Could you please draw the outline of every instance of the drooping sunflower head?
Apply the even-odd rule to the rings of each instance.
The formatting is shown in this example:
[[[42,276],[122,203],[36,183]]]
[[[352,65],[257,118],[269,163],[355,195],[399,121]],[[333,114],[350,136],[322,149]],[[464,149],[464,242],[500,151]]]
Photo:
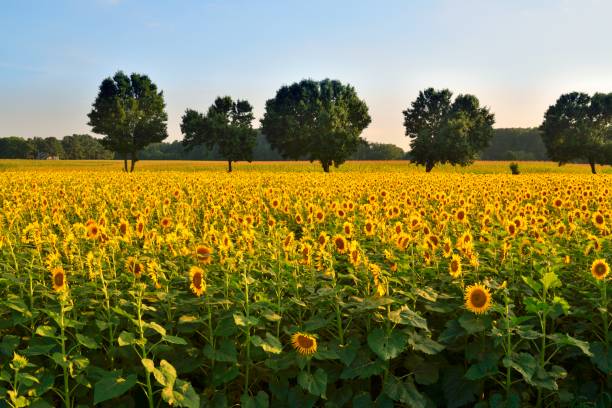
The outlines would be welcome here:
[[[598,280],[604,280],[609,273],[610,269],[609,265],[607,263],[604,259],[597,259],[592,263],[591,268],[591,272],[594,278]]]
[[[361,256],[359,249],[359,247],[356,242],[357,241],[353,241],[350,246],[349,249],[349,261],[350,261],[352,265],[357,266],[360,264]]]
[[[51,270],[53,289],[57,292],[62,292],[66,290],[67,285],[66,281],[65,272],[62,266],[56,266]]]
[[[291,232],[284,238],[283,243],[283,248],[287,251],[290,249],[294,241],[294,236],[293,232]]]
[[[212,261],[212,248],[208,247],[204,245],[198,245],[195,250],[195,255],[198,261],[203,264],[210,264]]]
[[[483,314],[490,308],[491,304],[491,295],[489,291],[486,287],[481,284],[475,284],[466,288],[465,295],[465,304],[466,308],[474,313],[479,314]]]
[[[136,277],[140,277],[144,270],[145,269],[143,264],[139,262],[138,262],[136,258],[129,256],[125,264],[126,268],[126,269]]]
[[[452,253],[452,243],[450,239],[448,238],[446,238],[443,242],[442,249],[443,247],[443,253],[444,257],[450,257]]]
[[[206,291],[206,283],[204,277],[204,271],[200,268],[196,266],[191,266],[189,273],[190,284],[190,288],[195,295],[199,297]]]
[[[297,332],[291,336],[291,341],[292,345],[296,351],[300,354],[304,356],[310,356],[317,351],[317,340],[313,335],[301,332]]]

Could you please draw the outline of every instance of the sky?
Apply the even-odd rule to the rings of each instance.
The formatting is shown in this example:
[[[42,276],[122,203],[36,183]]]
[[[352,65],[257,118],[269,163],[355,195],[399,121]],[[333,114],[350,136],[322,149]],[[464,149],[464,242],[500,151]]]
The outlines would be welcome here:
[[[545,110],[563,93],[573,91],[612,92],[612,1],[602,0],[421,0],[93,0],[0,0],[0,136],[46,137],[91,132],[86,120],[102,80],[118,71],[145,73],[164,91],[168,115],[168,141],[182,139],[179,124],[186,107],[205,112],[217,96],[226,95],[250,101],[254,107],[257,127],[267,99],[273,98],[279,87],[307,78],[317,79],[332,78],[351,84],[368,104],[372,122],[362,135],[370,142],[393,143],[407,149],[410,140],[404,136],[403,112],[423,88],[449,88],[455,94],[472,93],[495,114],[496,127],[527,127],[540,125]]]

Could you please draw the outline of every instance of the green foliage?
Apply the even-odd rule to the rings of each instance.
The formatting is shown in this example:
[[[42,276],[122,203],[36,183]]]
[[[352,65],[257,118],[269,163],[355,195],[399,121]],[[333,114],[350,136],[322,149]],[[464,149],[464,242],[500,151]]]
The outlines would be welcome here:
[[[547,109],[541,126],[542,136],[549,157],[561,165],[576,160],[585,160],[589,163],[592,173],[596,173],[595,164],[612,164],[612,93],[607,94],[597,93],[592,96],[584,93],[573,92],[560,96],[556,102]]]
[[[181,130],[184,135],[183,144],[188,150],[200,145],[204,145],[210,150],[216,147],[219,155],[228,161],[228,171],[232,172],[232,162],[239,161],[253,161],[253,150],[256,144],[257,136],[257,131],[252,128],[252,122],[254,118],[251,105],[245,100],[234,101],[228,96],[224,97],[218,97],[205,115],[193,110],[188,109],[182,117]]]
[[[16,136],[9,136],[11,137],[0,138],[0,158],[5,159],[18,159],[33,158],[34,151],[34,147],[31,140],[26,139]]]
[[[548,160],[546,148],[542,140],[540,129],[534,128],[499,128],[493,130],[493,136],[488,147],[483,150],[479,158],[482,160],[495,160],[544,161]]]
[[[436,91],[432,87],[420,92],[416,100],[412,102],[411,107],[404,111],[404,125],[406,129],[406,134],[411,140],[411,149],[410,153],[411,161],[419,165],[424,165],[428,173],[437,164],[467,165],[473,162],[479,152],[487,146],[493,134],[494,115],[486,108],[481,108],[478,99],[472,95],[459,95],[452,101],[452,93],[447,89]]]
[[[112,78],[107,78],[103,80],[92,109],[88,116],[93,132],[104,135],[102,143],[106,148],[119,154],[124,160],[124,169],[127,173],[127,159],[129,154],[131,162],[130,172],[132,171],[138,158],[136,153],[151,143],[160,142],[168,137],[166,127],[167,115],[164,109],[165,107],[163,92],[157,90],[157,86],[145,75],[132,73],[129,77],[119,70]]]
[[[266,102],[266,111],[261,121],[262,131],[273,148],[280,152],[283,157],[296,160],[302,158],[320,162],[325,172],[329,171],[331,165],[337,167],[346,161],[359,147],[361,133],[371,122],[366,103],[359,99],[354,88],[334,80],[326,79],[322,81],[305,80],[279,89],[275,97]]]
[[[400,160],[404,159],[406,153],[399,147],[393,144],[383,143],[372,143],[362,140],[356,152],[351,156],[351,160]]]
[[[520,173],[520,171],[518,163],[514,162],[511,162],[509,166],[510,169],[512,174],[515,175],[521,174]]]
[[[82,135],[75,134],[62,137],[61,141],[53,137],[43,139],[38,137],[27,139],[15,136],[4,138],[0,138],[0,158],[15,159],[43,159],[52,156],[59,156],[60,159],[76,160],[109,159],[113,159],[113,153],[105,149],[100,142],[100,141],[87,134]]]
[[[113,159],[113,153],[103,147],[100,141],[87,134],[72,134],[64,137],[61,142],[64,152],[62,159],[78,160]]]

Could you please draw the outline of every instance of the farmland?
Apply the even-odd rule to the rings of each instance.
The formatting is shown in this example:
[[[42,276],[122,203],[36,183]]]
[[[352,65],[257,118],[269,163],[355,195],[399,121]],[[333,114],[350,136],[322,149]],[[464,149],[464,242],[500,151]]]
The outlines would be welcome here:
[[[551,163],[520,163],[521,175],[509,175],[507,162],[478,162],[468,167],[437,166],[429,175],[404,162],[351,162],[325,175],[317,163],[238,163],[233,174],[225,173],[225,163],[179,162],[140,162],[134,174],[121,173],[118,161],[15,161],[0,161],[0,406],[213,406],[431,407],[610,406],[612,354],[610,348],[609,265],[612,261],[612,186],[609,166],[593,176],[586,165],[557,166]]]

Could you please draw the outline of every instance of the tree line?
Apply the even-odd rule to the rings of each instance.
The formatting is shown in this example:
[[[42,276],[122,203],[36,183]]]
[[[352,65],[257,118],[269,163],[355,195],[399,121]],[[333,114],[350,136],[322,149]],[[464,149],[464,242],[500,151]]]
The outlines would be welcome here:
[[[351,85],[328,79],[320,81],[305,80],[281,87],[266,103],[259,129],[253,128],[253,108],[248,101],[224,96],[218,97],[204,113],[188,107],[181,119],[182,145],[186,155],[206,152],[210,155],[227,161],[229,172],[236,161],[254,161],[256,150],[270,148],[281,159],[318,161],[326,172],[352,158],[364,158],[368,154],[398,154],[399,150],[387,145],[364,144],[361,134],[371,121],[367,106]],[[612,94],[597,93],[592,96],[577,92],[561,95],[554,105],[548,107],[540,128],[525,130],[522,134],[509,130],[494,131],[495,116],[487,107],[481,106],[477,97],[469,94],[454,95],[450,90],[429,88],[420,92],[415,100],[403,111],[405,134],[410,140],[410,151],[407,156],[413,163],[424,166],[428,173],[438,164],[468,165],[478,158],[520,160],[549,158],[561,164],[572,162],[588,162],[594,174],[598,165],[612,165]],[[163,92],[145,75],[133,73],[129,76],[120,71],[103,81],[88,117],[93,132],[102,135],[101,145],[124,161],[124,171],[133,171],[137,161],[144,157],[151,158],[154,152],[171,151],[179,147],[174,143],[168,146],[162,142],[167,138],[167,117]],[[501,157],[499,144],[508,144]],[[540,135],[541,144],[536,141],[535,134]]]
[[[5,159],[43,159],[54,158],[78,160],[111,159],[114,157],[114,153],[104,148],[100,140],[86,134],[75,134],[66,136],[61,139],[54,137],[41,138],[37,137],[26,139],[21,137],[15,136],[0,138],[0,158]]]
[[[106,160],[118,158],[114,152],[105,149],[99,140],[87,134],[66,136],[61,139],[53,137],[44,138],[37,137],[29,139],[16,136],[0,138],[0,159],[39,159],[56,158],[64,160]],[[143,160],[211,160],[220,161],[225,159],[215,146],[210,150],[202,144],[187,151],[181,140],[171,142],[162,142],[149,144],[139,152],[139,158]],[[362,139],[356,152],[351,155],[350,160],[401,160],[406,158],[406,152],[396,145],[384,143],[372,143]],[[253,149],[253,161],[279,161],[286,160],[275,150],[270,145],[262,133],[258,132],[255,145]]]

